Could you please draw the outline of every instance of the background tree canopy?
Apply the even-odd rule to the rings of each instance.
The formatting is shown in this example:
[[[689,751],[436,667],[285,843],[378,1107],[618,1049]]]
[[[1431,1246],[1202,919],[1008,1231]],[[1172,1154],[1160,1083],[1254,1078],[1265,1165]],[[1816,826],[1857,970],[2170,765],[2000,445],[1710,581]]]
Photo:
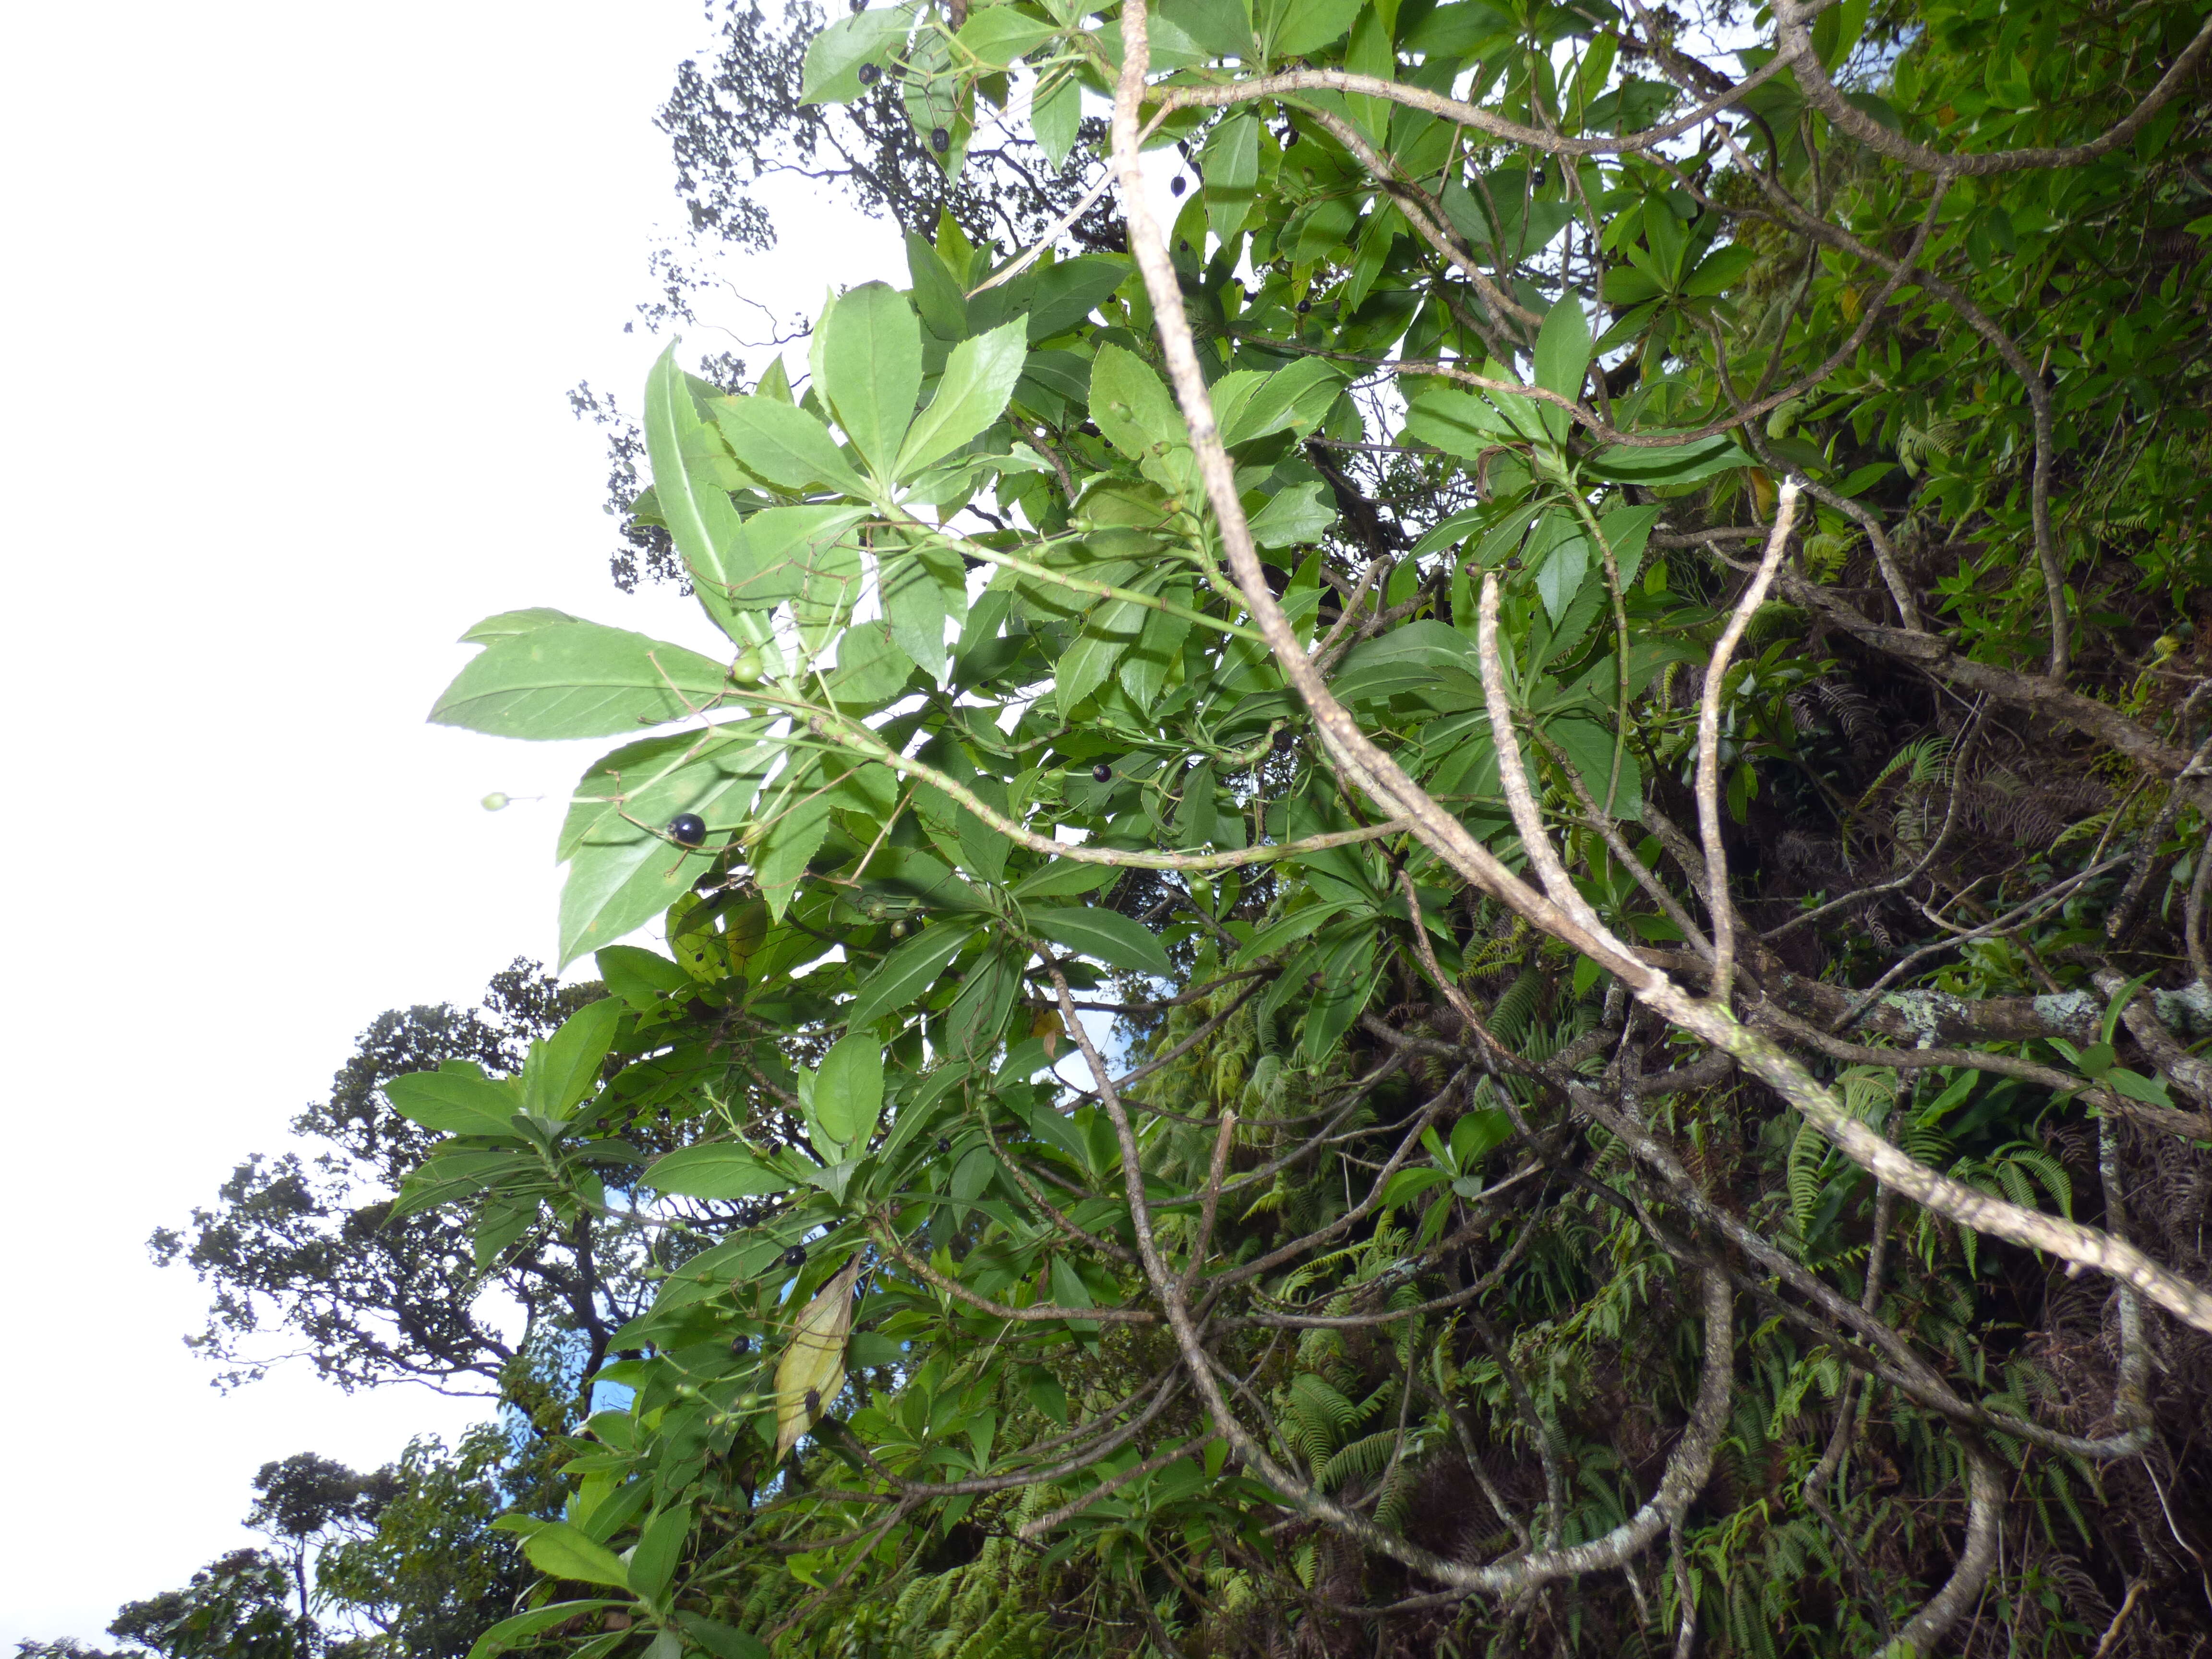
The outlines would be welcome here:
[[[663,356],[644,392],[629,579],[678,574],[729,645],[715,657],[541,608],[487,617],[433,719],[507,737],[621,740],[580,781],[561,833],[562,964],[592,955],[605,988],[499,1028],[416,1018],[325,1129],[349,1164],[245,1171],[183,1249],[223,1286],[213,1341],[283,1321],[349,1377],[501,1378],[535,1417],[552,1485],[492,1523],[528,1565],[473,1654],[1153,1654],[2191,1652],[2212,1630],[2207,1437],[2212,1029],[2207,472],[2212,17],[2203,4],[1773,4],[1752,16],[1596,1],[1133,0],[1102,9],[1020,1],[730,18],[722,65],[687,69],[666,117],[704,243],[771,234],[744,188],[768,167],[810,167],[907,228],[910,285],[851,287],[811,324],[804,376]],[[501,1350],[477,1299],[501,1285],[530,1331]],[[616,942],[661,920],[666,952]]]

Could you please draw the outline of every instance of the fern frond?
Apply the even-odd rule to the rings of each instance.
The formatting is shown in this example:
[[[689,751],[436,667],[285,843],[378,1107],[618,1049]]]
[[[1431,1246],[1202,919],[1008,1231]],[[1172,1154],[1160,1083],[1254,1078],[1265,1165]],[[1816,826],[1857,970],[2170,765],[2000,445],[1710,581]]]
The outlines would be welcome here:
[[[1526,967],[1498,998],[1491,1012],[1490,1025],[1500,1042],[1510,1046],[1516,1044],[1523,1037],[1540,1001],[1544,981],[1533,964]]]
[[[1349,1443],[1328,1458],[1316,1473],[1316,1480],[1324,1490],[1334,1490],[1349,1480],[1370,1479],[1381,1473],[1389,1462],[1397,1438],[1395,1428],[1369,1434]]]
[[[2063,1215],[2071,1219],[2071,1180],[2062,1165],[2042,1149],[2024,1145],[2009,1152],[2009,1161],[2033,1175]]]
[[[1818,1204],[1820,1189],[1819,1173],[1828,1147],[1825,1139],[1809,1121],[1802,1123],[1792,1142],[1787,1159],[1787,1181],[1793,1224],[1801,1238],[1804,1236]]]

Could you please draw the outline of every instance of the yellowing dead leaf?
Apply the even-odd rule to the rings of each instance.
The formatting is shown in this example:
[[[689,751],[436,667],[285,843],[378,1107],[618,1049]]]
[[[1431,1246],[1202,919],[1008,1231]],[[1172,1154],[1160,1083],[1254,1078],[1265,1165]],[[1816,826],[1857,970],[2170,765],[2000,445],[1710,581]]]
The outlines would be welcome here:
[[[775,1455],[779,1462],[810,1429],[845,1385],[844,1357],[853,1316],[852,1291],[861,1268],[858,1255],[819,1290],[800,1315],[775,1375],[778,1435]]]
[[[1033,1013],[1030,1031],[1031,1036],[1042,1039],[1048,1060],[1056,1060],[1059,1044],[1068,1039],[1068,1033],[1059,1010],[1048,1005],[1037,1007]]]

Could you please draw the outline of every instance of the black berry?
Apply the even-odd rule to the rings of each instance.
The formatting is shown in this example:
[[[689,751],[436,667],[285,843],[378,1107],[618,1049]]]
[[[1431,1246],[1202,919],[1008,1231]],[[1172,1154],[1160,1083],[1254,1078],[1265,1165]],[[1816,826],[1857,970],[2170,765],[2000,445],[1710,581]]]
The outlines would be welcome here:
[[[1301,315],[1308,314],[1311,309],[1311,302],[1307,300],[1300,300],[1295,308],[1297,313]]]
[[[1178,250],[1182,252],[1189,252],[1190,246],[1187,240],[1178,241]]]
[[[1109,782],[1113,776],[1112,768],[1106,763],[1101,762],[1095,764],[1091,769],[1091,775],[1096,781],[1102,784]]]
[[[1299,138],[1296,128],[1286,128],[1282,139],[1282,148],[1286,149],[1294,146]]]
[[[735,1357],[741,1357],[750,1352],[750,1336],[744,1334],[739,1334],[732,1339],[730,1346],[731,1354]]]
[[[929,137],[930,147],[933,152],[939,155],[947,155],[951,147],[951,136],[946,129],[939,127],[932,130]]]
[[[708,832],[704,820],[696,814],[683,813],[672,818],[665,828],[668,837],[681,846],[696,848],[702,845]]]
[[[864,86],[875,84],[880,80],[882,71],[878,65],[872,64],[863,64],[858,70],[858,78]]]
[[[810,1416],[817,1416],[821,1410],[821,1401],[818,1391],[811,1387],[805,1390],[804,1399],[805,1410]]]
[[[795,1244],[785,1251],[780,1260],[785,1267],[795,1269],[804,1266],[807,1259],[806,1249],[801,1245]]]
[[[850,10],[856,15],[866,10],[866,0],[850,0]]]
[[[935,1148],[939,1154],[950,1153],[951,1143],[947,1138],[941,1136],[936,1139]]]
[[[1187,188],[1187,180],[1179,173],[1171,180],[1170,186],[1171,194],[1178,198],[1184,194]]]
[[[1297,740],[1296,732],[1286,727],[1276,732],[1272,741],[1272,746],[1278,753],[1286,753],[1295,747]]]

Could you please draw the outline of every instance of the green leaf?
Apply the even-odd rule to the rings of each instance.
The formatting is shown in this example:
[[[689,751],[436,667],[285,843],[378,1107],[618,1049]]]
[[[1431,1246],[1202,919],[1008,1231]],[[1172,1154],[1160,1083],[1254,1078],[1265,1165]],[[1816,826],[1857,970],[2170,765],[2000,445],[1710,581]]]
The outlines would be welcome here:
[[[1115,448],[1136,462],[1146,475],[1171,491],[1193,489],[1197,478],[1183,419],[1160,377],[1136,355],[1112,343],[1100,347],[1094,361],[1091,386],[1090,411],[1093,421]]]
[[[1472,641],[1454,629],[1433,619],[1425,618],[1390,629],[1357,646],[1345,657],[1334,682],[1338,696],[1348,698],[1393,695],[1445,683],[1458,690],[1480,692],[1480,660]]]
[[[941,684],[949,663],[945,638],[945,620],[964,618],[967,601],[965,574],[959,556],[944,546],[919,546],[902,554],[886,536],[877,545],[884,609],[893,640],[905,654]]]
[[[881,471],[887,473],[912,421],[921,384],[922,367],[920,326],[906,298],[884,283],[866,283],[841,296],[819,323],[824,390],[837,420],[856,447]]]
[[[1164,690],[1171,671],[1183,661],[1183,650],[1194,625],[1186,617],[1148,610],[1137,645],[1120,656],[1115,672],[1122,688],[1139,708],[1150,711]],[[1192,605],[1195,597],[1188,586],[1178,585],[1167,589],[1167,596],[1185,605]]]
[[[1613,482],[1639,483],[1686,483],[1697,482],[1729,470],[1757,465],[1756,459],[1728,434],[1722,434],[1677,446],[1631,447],[1616,444],[1603,447],[1578,464],[1578,471],[1586,477]]]
[[[460,637],[464,643],[489,643],[498,639],[534,631],[538,628],[562,623],[575,623],[584,620],[550,607],[534,607],[500,613],[479,622]]]
[[[1232,447],[1288,429],[1303,436],[1322,423],[1343,388],[1344,379],[1337,367],[1321,357],[1307,357],[1269,374],[1241,370],[1222,377],[1211,389],[1223,443]]]
[[[812,572],[829,564],[856,565],[857,548],[848,533],[868,513],[865,507],[830,504],[809,504],[772,507],[752,514],[744,523],[725,562],[724,586],[720,596],[733,611],[766,610],[801,595]]]
[[[1653,299],[1666,291],[1656,277],[1636,265],[1621,265],[1607,270],[1601,283],[1601,295],[1607,304],[1619,307],[1632,307]]]
[[[886,1165],[895,1163],[902,1149],[934,1121],[947,1097],[970,1074],[967,1062],[947,1060],[938,1063],[900,1098],[890,1130],[877,1155]]]
[[[1155,11],[1152,15],[1149,33],[1151,70],[1156,74],[1206,62],[1212,55],[1170,19]],[[1124,52],[1120,19],[1109,20],[1092,38],[1117,73]]]
[[[646,445],[653,459],[653,488],[661,501],[661,517],[692,578],[692,589],[720,629],[742,644],[752,644],[752,632],[733,621],[736,611],[767,611],[796,594],[815,545],[844,534],[868,509],[859,507],[779,507],[740,520],[727,493],[707,480],[695,480],[685,457],[704,442],[719,442],[699,421],[686,377],[677,368],[672,346],[646,380]],[[762,391],[753,404],[790,404]],[[805,426],[812,421],[792,409]]]
[[[940,922],[927,927],[896,947],[863,983],[846,1013],[848,1030],[863,1031],[886,1013],[903,1008],[935,982],[942,970],[975,934],[975,928],[962,922]]]
[[[495,1659],[533,1638],[582,1614],[625,1605],[618,1601],[600,1599],[569,1601],[550,1603],[499,1622],[483,1632],[471,1647],[466,1659]]]
[[[498,639],[463,669],[431,710],[430,721],[507,737],[546,739],[614,735],[686,717],[714,704],[728,686],[725,665],[688,649],[635,633],[589,623],[568,623]]]
[[[1183,778],[1181,805],[1176,818],[1176,844],[1182,848],[1202,848],[1212,844],[1218,829],[1214,793],[1214,774],[1210,761],[1188,772]]]
[[[629,1589],[629,1577],[623,1564],[616,1555],[574,1526],[554,1521],[537,1528],[523,1540],[524,1552],[533,1566],[550,1577]]]
[[[1000,417],[1020,374],[1026,349],[1027,323],[1019,318],[957,345],[951,353],[933,401],[912,422],[895,467],[899,478],[907,480],[975,440]]]
[[[696,1613],[680,1610],[673,1615],[680,1627],[717,1659],[771,1659],[771,1650],[758,1638],[747,1632]]]
[[[594,960],[600,975],[612,994],[636,1010],[642,1011],[659,1006],[662,994],[680,989],[689,994],[694,981],[683,967],[656,952],[635,946],[611,945],[597,951]]]
[[[1032,18],[1009,3],[988,7],[973,14],[956,36],[958,45],[986,64],[1005,68],[1060,33],[1057,24]]]
[[[744,817],[779,749],[756,740],[768,723],[756,719],[716,727],[705,733],[684,732],[646,739],[606,755],[580,782],[556,853],[569,865],[560,907],[561,965],[619,939],[668,908],[704,872],[727,838],[726,830]],[[711,831],[705,848],[690,853],[655,832],[678,813],[689,811],[706,818]]]
[[[1465,1113],[1454,1126],[1450,1139],[1452,1161],[1461,1171],[1468,1170],[1516,1133],[1511,1120],[1504,1111],[1493,1108]]]
[[[1247,966],[1303,939],[1342,912],[1340,905],[1325,902],[1306,906],[1257,931],[1237,953],[1231,964],[1233,968]]]
[[[1249,0],[1163,0],[1155,14],[1175,25],[1198,46],[1215,57],[1250,58],[1255,52],[1251,9]]]
[[[1562,719],[1553,721],[1547,731],[1565,753],[1591,796],[1602,805],[1606,802],[1615,757],[1615,735],[1596,722],[1580,719]],[[1640,819],[1644,809],[1641,770],[1632,747],[1620,752],[1618,786],[1611,799],[1614,816],[1629,820]]]
[[[482,1182],[483,1198],[470,1229],[472,1261],[478,1273],[490,1272],[509,1249],[537,1226],[543,1206],[534,1191],[512,1200],[501,1196],[501,1188],[541,1187],[542,1164],[526,1174],[520,1171],[498,1180]],[[457,1206],[465,1195],[457,1192],[439,1197],[439,1206]],[[589,1184],[602,1192],[596,1176],[585,1171],[577,1176],[579,1186]],[[397,1208],[385,1216],[386,1222],[397,1217]]]
[[[1069,1403],[1064,1386],[1048,1371],[1040,1369],[1030,1372],[1026,1379],[1025,1390],[1033,1406],[1043,1415],[1055,1424],[1065,1425],[1069,1419]]]
[[[872,1035],[854,1031],[831,1046],[818,1067],[813,1097],[814,1114],[823,1129],[846,1149],[857,1152],[872,1134],[881,1115],[884,1094],[884,1054]]]
[[[659,1193],[710,1200],[728,1200],[786,1192],[795,1184],[793,1180],[768,1165],[750,1148],[734,1142],[713,1142],[678,1149],[651,1164],[640,1179],[647,1186]]]
[[[455,1202],[486,1188],[536,1182],[543,1178],[544,1167],[533,1152],[464,1146],[455,1142],[443,1143],[422,1165],[406,1176],[386,1219],[394,1219],[443,1204]]]
[[[1364,0],[1282,0],[1269,35],[1270,55],[1277,58],[1310,54],[1334,42],[1350,28],[1364,5]]]
[[[1440,204],[1452,229],[1473,246],[1486,246],[1493,239],[1492,229],[1478,200],[1455,176],[1448,179],[1440,196]]]
[[[1133,265],[1126,255],[1088,254],[1052,264],[1034,273],[1024,299],[1027,314],[1027,338],[1033,343],[1054,337],[1082,323],[1127,279]]]
[[[1249,521],[1249,528],[1255,543],[1265,549],[1307,545],[1319,541],[1339,519],[1335,501],[1323,483],[1298,482],[1279,490]]]
[[[691,1516],[689,1504],[656,1511],[643,1523],[639,1540],[631,1552],[628,1571],[632,1590],[649,1603],[664,1603],[690,1530]]]
[[[914,285],[910,296],[926,326],[942,340],[959,340],[967,333],[965,298],[961,283],[927,240],[910,231],[905,239],[908,268]]]
[[[820,421],[800,408],[770,398],[737,396],[717,400],[712,407],[718,426],[741,464],[771,483],[787,489],[802,489],[821,485],[863,499],[869,492]]]
[[[1501,443],[1521,436],[1501,413],[1484,398],[1462,389],[1431,385],[1409,404],[1405,429],[1408,435],[1462,459],[1474,459]]]
[[[1054,1303],[1062,1306],[1090,1308],[1097,1305],[1090,1289],[1069,1261],[1065,1257],[1055,1255],[1050,1262],[1049,1279]]]
[[[1702,261],[1682,285],[1682,293],[1692,297],[1715,297],[1733,287],[1758,259],[1755,250],[1739,245],[1733,245],[1713,252]]]
[[[654,363],[647,380],[643,427],[660,519],[685,563],[702,605],[726,631],[740,636],[742,631],[731,626],[726,597],[738,579],[732,568],[732,551],[743,535],[741,522],[726,491],[705,477],[695,483],[686,456],[713,439],[700,420],[687,376],[677,367],[672,343]]]
[[[624,1010],[622,1001],[610,996],[592,1002],[566,1020],[550,1039],[532,1044],[521,1077],[524,1109],[537,1115],[563,1120],[598,1086],[599,1074]]]
[[[1663,510],[1657,505],[1620,507],[1611,509],[1600,518],[1600,527],[1605,543],[1613,551],[1624,591],[1635,580],[1650,533]]]
[[[1036,141],[1055,172],[1062,167],[1079,135],[1081,118],[1081,89],[1079,82],[1072,74],[1061,77],[1034,100],[1031,107],[1032,129]]]
[[[857,544],[842,538],[836,542],[817,543],[810,550],[799,593],[791,604],[792,617],[799,629],[803,657],[811,658],[829,645],[854,618],[865,583],[865,573]]]
[[[2101,1079],[2108,1087],[2130,1098],[2172,1109],[2174,1105],[2163,1080],[2148,1077],[2128,1069],[2114,1066],[2106,1072]]]
[[[1581,398],[1592,344],[1588,322],[1577,297],[1570,290],[1552,307],[1539,331],[1534,354],[1536,385],[1578,403]],[[1565,410],[1548,403],[1539,405],[1537,413],[1547,433],[1557,441],[1565,439],[1571,416]]]
[[[911,678],[915,664],[896,641],[891,623],[866,621],[847,629],[838,641],[836,667],[825,678],[830,699],[846,713],[868,713],[896,700]]]
[[[517,1093],[507,1085],[457,1073],[437,1071],[406,1074],[391,1079],[383,1088],[393,1108],[412,1121],[446,1134],[513,1136],[516,1133],[511,1120],[523,1105]]]
[[[1592,566],[1593,549],[1577,522],[1562,511],[1556,514],[1550,526],[1541,526],[1528,556],[1534,567],[1534,580],[1553,625],[1558,626]]]
[[[904,42],[912,26],[913,9],[908,4],[868,9],[834,21],[811,40],[805,54],[800,103],[852,103],[866,91],[858,72],[863,64],[872,63],[884,69]]]
[[[1149,609],[1128,599],[1105,599],[1097,604],[1085,617],[1082,630],[1059,657],[1054,673],[1054,704],[1062,713],[1074,708],[1111,677],[1117,660],[1139,642]]]
[[[1382,1207],[1388,1208],[1398,1206],[1437,1185],[1443,1184],[1452,1179],[1446,1170],[1425,1165],[1401,1169],[1395,1172],[1385,1187],[1382,1200]]]
[[[755,876],[773,920],[781,921],[828,830],[831,805],[824,792],[825,781],[816,767],[806,770],[804,780],[795,789],[786,792],[782,802],[752,850]]]
[[[955,821],[962,867],[987,883],[996,884],[1002,879],[1006,864],[1012,846],[1007,836],[987,824],[969,809],[963,806],[956,810]]]
[[[2136,994],[2157,975],[2154,970],[2138,976],[2124,983],[2108,999],[2101,1025],[2102,1042],[2107,1046],[2112,1043],[2125,1009]]]
[[[1377,951],[1378,936],[1373,929],[1362,927],[1329,953],[1322,969],[1322,986],[1306,1002],[1301,1050],[1309,1064],[1317,1064],[1333,1050],[1371,998],[1382,967]]]
[[[1016,884],[1010,890],[1017,899],[1066,896],[1090,893],[1109,884],[1122,872],[1113,866],[1079,862],[1058,858]]]
[[[1242,113],[1218,123],[1209,135],[1200,160],[1207,210],[1214,235],[1225,243],[1239,234],[1254,203],[1259,175],[1260,122],[1255,116]]]
[[[1167,977],[1174,971],[1157,937],[1133,919],[1102,907],[1035,908],[1025,909],[1024,919],[1030,930],[1054,943],[1097,958],[1117,969]]]
[[[945,1015],[944,1024],[951,1051],[957,1054],[973,1055],[986,1052],[1000,1041],[1020,987],[1020,959],[1003,947],[984,955],[971,969],[964,983]]]

